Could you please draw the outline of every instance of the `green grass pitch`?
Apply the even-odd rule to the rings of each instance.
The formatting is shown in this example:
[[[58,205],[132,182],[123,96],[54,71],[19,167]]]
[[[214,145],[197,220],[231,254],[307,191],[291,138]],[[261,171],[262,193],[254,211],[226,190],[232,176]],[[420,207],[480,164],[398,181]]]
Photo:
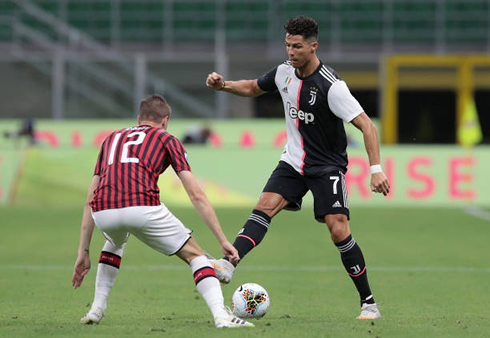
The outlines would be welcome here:
[[[230,285],[223,287],[226,302],[230,305],[232,292],[240,283],[251,282],[259,283],[267,289],[271,298],[271,305],[266,317],[255,321],[256,328],[235,330],[214,328],[210,313],[195,289],[190,269],[177,258],[164,256],[143,245],[135,238],[130,238],[122,262],[121,270],[109,300],[105,317],[99,326],[81,326],[78,321],[88,309],[92,300],[97,260],[104,240],[98,229],[94,234],[91,250],[92,269],[79,290],[71,289],[72,269],[76,256],[82,207],[93,164],[80,161],[80,181],[68,185],[68,179],[55,172],[59,186],[48,181],[51,170],[43,171],[43,165],[54,165],[52,160],[43,164],[43,156],[33,154],[28,162],[18,194],[18,205],[0,208],[2,231],[0,238],[0,337],[153,337],[469,337],[488,337],[490,333],[489,299],[488,295],[490,268],[488,261],[490,230],[489,222],[468,215],[459,209],[368,208],[352,207],[351,228],[365,255],[372,289],[384,317],[374,321],[358,321],[359,308],[357,292],[342,266],[338,252],[331,242],[325,225],[316,223],[309,208],[296,213],[282,212],[275,218],[265,239],[239,266]],[[193,231],[199,244],[212,254],[219,255],[220,251],[216,241],[193,209],[170,208]],[[216,210],[226,233],[231,241],[250,213],[251,207],[247,208]],[[60,157],[60,163],[66,162],[66,157]]]

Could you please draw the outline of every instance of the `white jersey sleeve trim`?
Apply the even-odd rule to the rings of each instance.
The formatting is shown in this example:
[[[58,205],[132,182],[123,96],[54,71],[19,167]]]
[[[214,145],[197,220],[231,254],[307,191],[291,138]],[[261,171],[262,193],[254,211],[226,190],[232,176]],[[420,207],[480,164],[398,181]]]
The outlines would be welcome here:
[[[340,118],[346,122],[350,122],[364,111],[358,101],[353,97],[348,88],[345,81],[338,81],[332,84],[328,92],[328,103],[331,110],[336,116]]]

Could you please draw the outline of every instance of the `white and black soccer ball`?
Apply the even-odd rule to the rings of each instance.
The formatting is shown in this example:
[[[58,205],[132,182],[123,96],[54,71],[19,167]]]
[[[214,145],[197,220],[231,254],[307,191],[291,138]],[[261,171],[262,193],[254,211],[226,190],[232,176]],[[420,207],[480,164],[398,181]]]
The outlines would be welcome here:
[[[232,305],[233,311],[237,317],[244,318],[259,318],[264,316],[268,311],[270,304],[270,297],[266,290],[261,286],[255,283],[246,283],[239,286],[235,291],[232,297]]]

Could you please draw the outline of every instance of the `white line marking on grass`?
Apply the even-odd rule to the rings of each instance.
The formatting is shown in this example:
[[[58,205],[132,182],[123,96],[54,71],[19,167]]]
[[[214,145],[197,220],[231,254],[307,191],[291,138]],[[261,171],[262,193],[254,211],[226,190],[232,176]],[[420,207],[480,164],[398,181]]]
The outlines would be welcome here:
[[[367,270],[371,271],[394,272],[459,272],[468,273],[477,272],[490,273],[490,267],[477,268],[473,267],[393,267],[371,266],[367,265]],[[292,266],[258,266],[254,267],[242,267],[247,270],[274,271],[303,271],[307,272],[309,271],[313,272],[322,271],[344,271],[344,268],[340,266]]]
[[[475,267],[398,267],[368,266],[368,271],[395,272],[431,272],[438,273],[442,272],[459,273],[490,273],[490,267],[483,267],[479,268]],[[246,266],[240,267],[241,270],[252,271],[268,271],[272,272],[277,271],[296,271],[311,272],[334,271],[342,271],[345,269],[340,266],[263,266]],[[121,269],[143,271],[165,270],[172,271],[186,271],[190,268],[186,266],[162,265],[138,266],[121,264]],[[0,270],[43,270],[47,271],[51,270],[72,270],[72,267],[64,266],[45,266],[41,265],[37,266],[33,265],[0,265]]]
[[[475,217],[488,221],[490,221],[490,211],[489,211],[473,206],[469,207],[467,207],[463,209],[465,213],[466,213]]]

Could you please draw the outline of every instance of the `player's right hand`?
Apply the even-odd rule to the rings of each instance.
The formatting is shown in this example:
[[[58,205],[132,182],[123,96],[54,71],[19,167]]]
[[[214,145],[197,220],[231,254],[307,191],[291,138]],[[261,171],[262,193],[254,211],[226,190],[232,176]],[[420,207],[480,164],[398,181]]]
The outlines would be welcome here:
[[[215,72],[208,74],[207,80],[206,81],[206,85],[210,88],[214,89],[215,90],[220,90],[223,86],[224,82],[223,77],[219,74]]]
[[[227,241],[221,244],[222,250],[223,253],[228,257],[230,262],[233,263],[234,263],[238,262],[240,258],[237,250],[236,249],[230,242]]]
[[[75,264],[74,269],[72,280],[72,285],[75,289],[79,287],[82,283],[85,276],[89,271],[91,267],[90,256],[89,258],[88,252],[87,254],[83,254],[79,255],[77,259]]]

